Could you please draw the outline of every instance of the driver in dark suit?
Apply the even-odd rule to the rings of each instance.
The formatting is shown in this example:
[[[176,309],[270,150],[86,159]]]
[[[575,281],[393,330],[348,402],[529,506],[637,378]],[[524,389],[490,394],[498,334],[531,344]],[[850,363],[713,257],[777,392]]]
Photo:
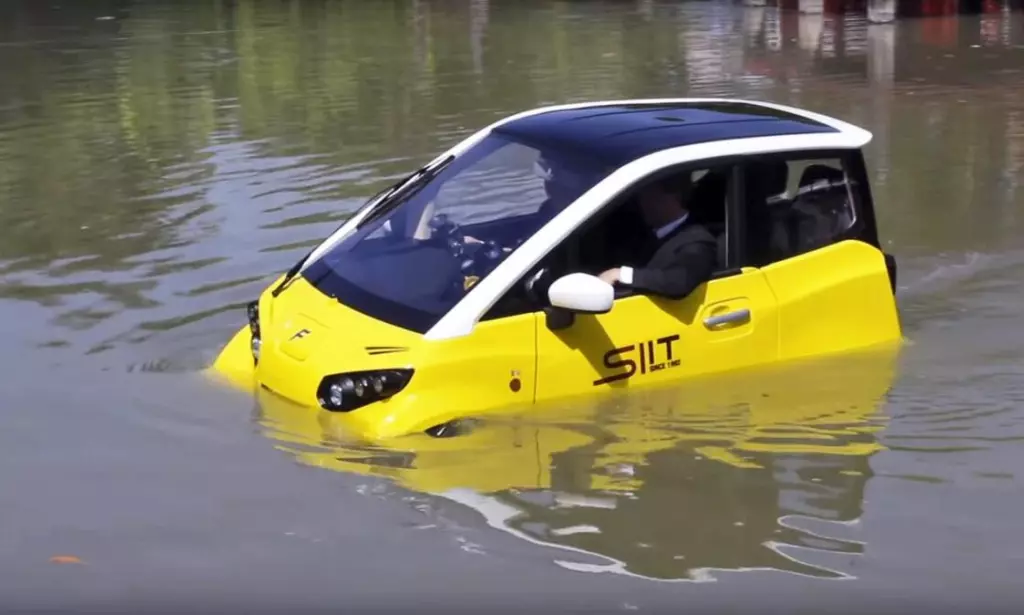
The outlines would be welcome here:
[[[650,245],[641,259],[643,266],[633,267],[624,265],[603,271],[599,277],[607,283],[620,285],[646,293],[681,300],[712,276],[717,264],[717,240],[707,228],[690,220],[690,213],[685,206],[693,187],[689,172],[655,181],[641,189],[637,196],[637,205],[644,222],[652,235]]]

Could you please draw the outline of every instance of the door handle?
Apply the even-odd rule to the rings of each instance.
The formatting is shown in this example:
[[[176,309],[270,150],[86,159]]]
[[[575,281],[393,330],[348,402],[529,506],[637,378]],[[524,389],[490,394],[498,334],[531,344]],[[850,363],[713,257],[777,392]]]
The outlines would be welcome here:
[[[726,324],[749,322],[751,314],[750,309],[743,309],[708,317],[703,321],[706,328],[713,329],[719,326]]]

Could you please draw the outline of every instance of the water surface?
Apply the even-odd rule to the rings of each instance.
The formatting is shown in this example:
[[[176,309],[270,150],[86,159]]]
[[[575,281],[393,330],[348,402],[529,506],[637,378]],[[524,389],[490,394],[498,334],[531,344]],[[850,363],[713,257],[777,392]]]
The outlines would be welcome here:
[[[0,602],[4,607],[342,607],[354,605],[634,610],[728,607],[791,612],[847,612],[937,606],[994,610],[1020,602],[1022,416],[1024,205],[1024,19],[1005,12],[870,26],[859,16],[811,16],[711,2],[281,2],[140,3],[127,0],[64,5],[11,2],[0,11],[0,286],[1,361]],[[901,263],[900,308],[909,344],[900,352],[605,400],[545,417],[515,417],[485,423],[466,441],[416,442],[417,451],[358,448],[339,441],[330,422],[219,389],[198,375],[241,322],[241,307],[373,193],[463,136],[504,115],[543,104],[592,99],[684,95],[758,98],[810,108],[863,125],[876,134],[868,152],[883,239]],[[74,555],[83,564],[50,564],[54,555]]]

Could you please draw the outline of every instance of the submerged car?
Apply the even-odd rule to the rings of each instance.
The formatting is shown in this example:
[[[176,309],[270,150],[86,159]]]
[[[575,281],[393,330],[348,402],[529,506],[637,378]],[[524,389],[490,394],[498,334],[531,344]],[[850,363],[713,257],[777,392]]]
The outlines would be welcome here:
[[[896,262],[880,245],[863,151],[872,134],[839,119],[776,104],[726,99],[662,99],[579,103],[530,110],[489,125],[376,196],[248,305],[248,321],[224,348],[211,370],[235,383],[339,416],[354,435],[373,440],[418,433],[444,436],[459,419],[616,389],[654,386],[698,376],[899,343],[902,338],[895,297]],[[688,174],[694,183],[685,207],[718,238],[718,263],[713,277],[679,300],[612,287],[596,275],[616,265],[645,232],[633,199],[644,186],[672,174]]]

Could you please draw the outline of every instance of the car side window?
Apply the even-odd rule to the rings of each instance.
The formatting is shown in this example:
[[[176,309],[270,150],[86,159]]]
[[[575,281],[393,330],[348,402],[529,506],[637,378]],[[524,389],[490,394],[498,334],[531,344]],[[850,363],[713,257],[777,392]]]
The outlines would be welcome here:
[[[618,197],[603,211],[575,231],[550,253],[540,265],[511,287],[482,319],[487,320],[538,311],[547,306],[546,289],[556,278],[574,271],[597,275],[605,270],[623,265],[641,267],[657,245],[654,232],[645,225],[634,196],[648,181],[642,180]],[[690,174],[692,186],[684,202],[692,221],[705,226],[718,238],[719,269],[725,269],[726,239],[726,214],[731,165],[719,165],[710,167],[681,169],[676,172]],[[625,289],[617,289],[616,298],[620,299],[634,294]]]
[[[819,157],[805,155],[752,162],[745,166],[746,235],[749,263],[759,267],[833,244],[849,236],[859,223],[859,192],[853,175],[842,157]]]

